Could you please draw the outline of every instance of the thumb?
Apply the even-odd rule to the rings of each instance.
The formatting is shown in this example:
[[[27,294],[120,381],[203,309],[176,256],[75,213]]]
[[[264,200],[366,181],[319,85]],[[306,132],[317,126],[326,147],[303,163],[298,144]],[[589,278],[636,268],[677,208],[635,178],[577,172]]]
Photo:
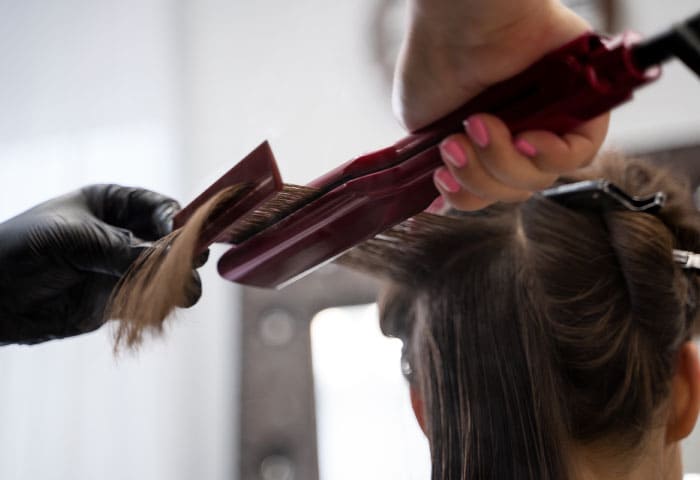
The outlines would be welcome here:
[[[92,213],[101,220],[113,226],[128,229],[144,239],[155,240],[169,233],[172,229],[172,218],[180,209],[179,204],[173,199],[156,192],[136,187],[128,187],[112,184],[108,185],[94,185],[83,188],[82,192]]]

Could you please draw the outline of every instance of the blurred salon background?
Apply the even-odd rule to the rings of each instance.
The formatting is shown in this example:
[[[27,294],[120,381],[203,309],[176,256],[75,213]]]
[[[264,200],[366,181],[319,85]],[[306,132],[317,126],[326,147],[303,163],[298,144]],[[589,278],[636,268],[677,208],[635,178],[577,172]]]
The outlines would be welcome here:
[[[269,139],[286,182],[303,184],[353,156],[388,144],[403,135],[390,108],[390,77],[403,26],[402,0],[301,1],[185,0],[0,0],[0,221],[44,200],[89,183],[112,182],[145,186],[187,202],[264,139]],[[204,270],[204,295],[198,306],[175,317],[163,338],[147,342],[138,354],[113,358],[109,326],[86,336],[29,347],[0,347],[0,478],[4,480],[161,479],[262,480],[429,479],[428,448],[413,418],[399,364],[400,344],[380,335],[372,305],[373,283],[330,267],[281,294],[244,290],[216,276],[217,246]],[[680,65],[668,65],[662,81],[640,92],[634,102],[615,112],[608,144],[624,151],[653,153],[655,157],[689,169],[687,158],[700,159],[700,82]],[[603,30],[633,29],[650,35],[697,11],[698,0],[581,0],[569,2]],[[700,473],[700,432],[685,445],[686,471]]]

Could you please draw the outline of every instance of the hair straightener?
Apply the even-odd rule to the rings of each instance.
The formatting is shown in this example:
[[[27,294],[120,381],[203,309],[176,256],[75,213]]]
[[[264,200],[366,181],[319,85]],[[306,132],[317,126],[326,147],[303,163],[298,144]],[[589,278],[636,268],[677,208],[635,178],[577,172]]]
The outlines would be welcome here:
[[[307,187],[286,187],[282,184],[269,146],[265,142],[185,208],[175,219],[175,227],[183,225],[196,208],[225,186],[244,183],[248,192],[230,205],[224,205],[210,219],[201,236],[200,247],[205,248],[216,240],[235,244],[218,261],[218,272],[227,280],[259,287],[280,288],[361,243],[426,209],[439,194],[433,185],[432,172],[442,165],[438,144],[446,136],[463,130],[462,121],[472,114],[486,112],[500,117],[514,134],[528,130],[548,130],[561,134],[630,100],[634,91],[660,77],[660,63],[677,57],[700,77],[700,18],[699,14],[663,34],[642,42],[635,42],[630,34],[609,39],[590,32],[548,54],[520,74],[491,87],[450,114],[388,147],[354,159],[318,178]]]

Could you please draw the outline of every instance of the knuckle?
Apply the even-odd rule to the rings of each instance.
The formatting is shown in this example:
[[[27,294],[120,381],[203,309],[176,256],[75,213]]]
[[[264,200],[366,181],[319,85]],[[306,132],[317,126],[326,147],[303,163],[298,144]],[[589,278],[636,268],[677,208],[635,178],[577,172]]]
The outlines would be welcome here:
[[[557,179],[559,175],[544,173],[535,178],[531,185],[530,184],[530,189],[536,191],[545,189],[551,186]]]
[[[470,192],[465,191],[459,194],[451,195],[446,199],[449,205],[458,210],[465,211],[474,211],[485,207],[494,202],[493,201],[479,197]]]
[[[596,156],[595,154],[590,154],[586,156],[585,156],[579,166],[580,167],[585,167],[590,166],[593,162],[595,160]]]

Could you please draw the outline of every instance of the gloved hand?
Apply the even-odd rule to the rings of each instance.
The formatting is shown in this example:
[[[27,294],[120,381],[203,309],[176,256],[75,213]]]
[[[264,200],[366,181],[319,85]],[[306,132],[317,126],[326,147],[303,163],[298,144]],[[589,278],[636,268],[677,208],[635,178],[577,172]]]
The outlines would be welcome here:
[[[585,21],[569,10],[558,0],[409,0],[409,25],[397,66],[394,87],[394,107],[399,118],[409,130],[415,130],[445,115],[493,84],[515,75],[546,54],[585,32],[589,27]],[[497,201],[518,201],[526,199],[532,192],[545,188],[554,182],[558,175],[571,172],[589,163],[600,148],[607,132],[609,114],[604,115],[562,136],[542,131],[523,132],[514,138],[504,123],[492,115],[478,114],[465,120],[465,132],[448,137],[440,146],[445,166],[436,172],[435,185],[453,207],[464,210],[477,210]]]
[[[172,228],[172,218],[180,207],[175,200],[144,189],[111,185],[93,185],[41,204],[5,222],[0,225],[0,343],[34,343],[76,335],[97,329],[103,324],[105,307],[113,288],[132,263],[149,243],[169,233]],[[199,278],[194,271],[189,305],[195,304],[202,292]]]

